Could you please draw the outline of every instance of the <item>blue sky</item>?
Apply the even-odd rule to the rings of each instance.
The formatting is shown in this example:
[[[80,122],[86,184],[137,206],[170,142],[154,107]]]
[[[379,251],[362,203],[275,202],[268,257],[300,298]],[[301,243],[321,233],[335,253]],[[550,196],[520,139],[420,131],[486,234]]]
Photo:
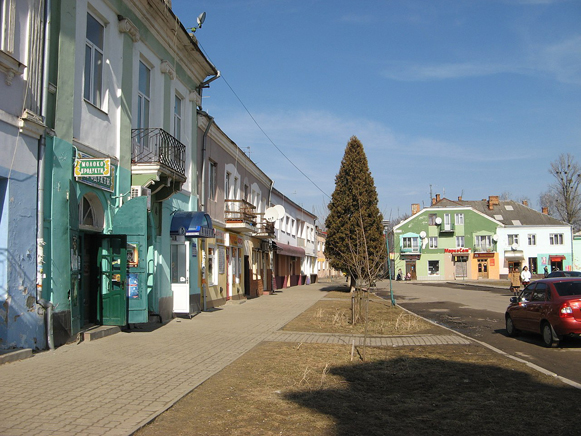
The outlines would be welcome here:
[[[275,182],[275,187],[308,210],[320,210],[334,190],[334,181],[349,138],[355,134],[363,143],[379,195],[380,209],[388,219],[410,212],[411,203],[429,204],[431,191],[451,199],[477,200],[508,192],[516,199],[527,197],[537,209],[539,196],[553,182],[547,168],[562,153],[571,153],[581,162],[581,0],[536,0],[280,0],[172,0],[174,12],[186,27],[194,26],[200,12],[207,12],[206,21],[195,35],[209,59],[224,76],[204,91],[203,107],[243,150],[250,146],[250,156]],[[283,157],[271,141],[318,186],[314,185]]]

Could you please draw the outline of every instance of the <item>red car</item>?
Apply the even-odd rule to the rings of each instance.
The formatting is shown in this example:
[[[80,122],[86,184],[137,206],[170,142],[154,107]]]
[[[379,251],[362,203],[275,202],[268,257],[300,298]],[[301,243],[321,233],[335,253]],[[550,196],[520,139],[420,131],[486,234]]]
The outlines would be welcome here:
[[[556,346],[564,336],[581,336],[581,277],[559,277],[539,280],[531,283],[516,297],[511,297],[510,302],[505,315],[506,329],[509,336],[517,336],[521,330],[541,334],[545,345],[549,347]]]

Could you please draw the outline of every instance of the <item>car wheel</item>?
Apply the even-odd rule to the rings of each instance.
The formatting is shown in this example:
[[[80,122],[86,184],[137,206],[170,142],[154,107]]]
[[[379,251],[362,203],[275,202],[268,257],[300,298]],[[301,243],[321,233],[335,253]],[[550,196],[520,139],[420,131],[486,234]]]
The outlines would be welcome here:
[[[506,315],[506,328],[508,336],[513,337],[514,337],[518,336],[519,332],[520,331],[514,327],[513,321],[510,315]]]
[[[553,328],[549,322],[545,322],[542,324],[541,331],[544,345],[549,348],[554,347],[558,344],[559,340]]]

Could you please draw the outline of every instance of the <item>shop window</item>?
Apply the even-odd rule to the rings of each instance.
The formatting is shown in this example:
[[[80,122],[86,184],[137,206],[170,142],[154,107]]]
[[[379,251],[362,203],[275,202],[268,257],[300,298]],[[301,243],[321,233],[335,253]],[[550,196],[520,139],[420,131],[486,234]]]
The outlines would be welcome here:
[[[208,257],[207,262],[208,272],[207,276],[208,276],[209,285],[216,285],[218,282],[218,278],[217,276],[218,270],[216,266],[216,251],[215,247],[208,247]]]
[[[431,275],[439,275],[439,261],[435,260],[430,260],[432,261],[428,261],[428,274]]]

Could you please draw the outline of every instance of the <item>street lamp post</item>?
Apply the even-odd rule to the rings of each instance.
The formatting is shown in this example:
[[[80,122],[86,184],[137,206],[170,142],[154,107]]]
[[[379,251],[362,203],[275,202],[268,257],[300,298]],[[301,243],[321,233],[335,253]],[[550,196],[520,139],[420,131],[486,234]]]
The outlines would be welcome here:
[[[388,233],[389,221],[385,220],[383,221],[382,221],[386,243],[387,252],[387,256],[388,274],[389,279],[390,297],[392,306],[396,305],[395,299],[393,293],[392,285],[391,270],[390,257],[389,242]]]

